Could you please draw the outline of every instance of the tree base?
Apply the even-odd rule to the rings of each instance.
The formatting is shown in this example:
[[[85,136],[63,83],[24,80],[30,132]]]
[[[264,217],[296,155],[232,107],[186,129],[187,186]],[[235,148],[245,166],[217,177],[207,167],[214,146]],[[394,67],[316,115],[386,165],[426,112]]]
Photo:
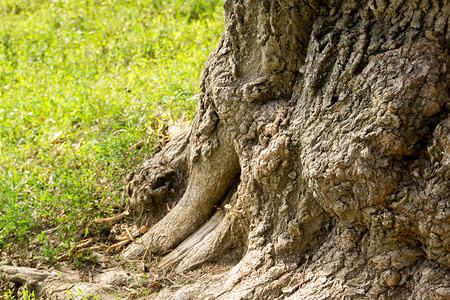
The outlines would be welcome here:
[[[142,253],[166,255],[159,266],[183,271],[220,260],[223,255],[234,249],[229,263],[241,258],[229,272],[181,289],[177,292],[165,291],[161,297],[212,299],[278,298],[319,299],[330,297],[383,299],[402,298],[418,299],[450,296],[446,282],[450,264],[448,200],[450,196],[450,126],[448,30],[449,5],[442,2],[380,1],[280,1],[259,3],[247,1],[225,1],[227,28],[218,46],[208,61],[202,79],[198,113],[182,147],[186,173],[186,190],[175,208],[154,225],[147,235],[125,251],[123,258],[142,257]],[[168,159],[163,152],[155,161]],[[131,191],[131,199],[138,193]]]

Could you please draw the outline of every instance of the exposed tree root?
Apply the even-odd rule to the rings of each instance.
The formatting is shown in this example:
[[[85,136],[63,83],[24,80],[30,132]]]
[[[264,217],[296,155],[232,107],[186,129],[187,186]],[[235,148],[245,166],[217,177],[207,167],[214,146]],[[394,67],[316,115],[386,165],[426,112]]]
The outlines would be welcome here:
[[[117,299],[117,297],[124,299],[128,298],[130,293],[127,287],[127,282],[133,278],[128,275],[122,270],[117,270],[98,274],[89,282],[83,281],[77,272],[69,271],[46,271],[22,267],[6,266],[2,266],[0,274],[0,283],[9,282],[11,285],[9,289],[20,298],[25,288],[30,292],[34,292],[34,295],[40,299],[52,299],[56,300],[75,299],[84,299],[96,296],[100,299]]]
[[[171,252],[163,258],[159,265],[162,268],[166,268],[172,265],[176,265],[176,271],[181,272],[186,272],[203,264],[212,262],[229,264],[239,260],[244,252],[246,240],[246,235],[239,221],[233,216],[228,214],[224,214],[223,210],[219,209],[202,227]]]
[[[146,252],[153,253],[164,253],[174,248],[202,225],[212,214],[214,206],[222,199],[240,170],[237,156],[234,150],[234,146],[223,126],[219,124],[215,132],[220,141],[215,150],[207,159],[203,159],[191,164],[189,182],[185,193],[176,206],[161,220],[157,223],[145,234],[123,252],[122,256],[127,259],[142,259]]]

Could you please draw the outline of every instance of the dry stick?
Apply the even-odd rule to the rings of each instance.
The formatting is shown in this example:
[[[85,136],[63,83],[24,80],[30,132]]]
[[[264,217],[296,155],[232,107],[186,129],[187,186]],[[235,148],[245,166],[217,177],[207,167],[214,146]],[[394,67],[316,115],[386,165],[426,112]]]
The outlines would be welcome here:
[[[91,245],[95,240],[94,238],[89,238],[89,239],[82,241],[71,248],[70,253],[74,253],[78,251],[79,249],[84,248],[85,248]]]
[[[94,222],[97,223],[105,223],[114,222],[120,220],[126,216],[128,216],[130,213],[128,209],[127,209],[119,215],[108,218],[100,219],[95,219]]]
[[[125,227],[125,230],[128,236],[130,241],[134,241],[134,239],[130,232],[129,232],[128,228]]]
[[[87,248],[83,248],[79,249],[75,252],[75,256],[76,256],[82,253],[90,250],[93,251],[97,251],[102,250],[107,247],[105,246],[107,245],[101,244],[103,245],[99,245]]]
[[[141,226],[141,228],[140,229],[135,231],[132,233],[129,232],[127,228],[125,228],[127,234],[126,236],[122,236],[117,238],[120,242],[117,243],[111,246],[107,249],[107,252],[110,252],[116,249],[126,245],[135,238],[136,238],[143,234],[147,231],[147,226]]]
[[[115,239],[121,241],[127,240],[131,240],[138,237],[143,234],[147,231],[147,226],[143,225],[145,226],[141,226],[138,230],[136,230],[130,234],[128,231],[126,235],[123,234],[119,236],[116,236]]]
[[[135,148],[139,148],[142,145],[147,142],[146,140],[142,140],[137,143],[131,146],[126,152],[127,154],[132,150]]]
[[[90,248],[86,248],[89,246],[94,242],[98,240],[98,238],[90,238],[88,239],[80,242],[71,248],[68,253],[63,253],[58,255],[56,258],[57,262],[67,258],[71,255],[77,255],[82,252],[89,250],[100,250],[102,246],[95,246]]]
[[[146,250],[141,260],[144,261],[148,252],[149,248],[150,247],[146,247]]]
[[[117,236],[115,238],[116,240],[121,241],[130,240],[128,236],[129,235],[125,235],[121,234],[123,235]]]
[[[308,255],[305,263],[303,267],[303,268],[300,279],[300,283],[303,283],[303,279],[307,264],[309,259],[309,255]]]
[[[167,276],[166,276],[165,280],[166,279],[172,283],[174,286],[175,284],[176,283]]]
[[[69,254],[67,253],[64,253],[60,254],[55,258],[57,262],[58,261],[62,261],[64,259],[69,258]]]
[[[131,241],[129,240],[124,240],[126,241],[122,241],[115,244],[106,249],[107,252],[111,252],[118,248],[119,248],[126,245]]]

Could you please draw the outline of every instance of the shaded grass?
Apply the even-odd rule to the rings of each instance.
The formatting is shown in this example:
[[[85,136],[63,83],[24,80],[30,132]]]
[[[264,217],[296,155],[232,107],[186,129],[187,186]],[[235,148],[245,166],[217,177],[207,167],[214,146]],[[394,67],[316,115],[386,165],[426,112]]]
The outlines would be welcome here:
[[[87,227],[93,218],[112,214],[122,207],[121,197],[126,173],[156,150],[161,129],[171,119],[182,117],[189,120],[193,117],[199,78],[207,57],[217,42],[223,26],[221,2],[216,0],[183,1],[73,0],[0,0],[0,250],[7,251],[14,245],[26,245],[36,237],[45,240],[42,230],[57,227],[62,248],[90,233]],[[140,147],[129,150],[131,146],[141,140],[147,141]]]

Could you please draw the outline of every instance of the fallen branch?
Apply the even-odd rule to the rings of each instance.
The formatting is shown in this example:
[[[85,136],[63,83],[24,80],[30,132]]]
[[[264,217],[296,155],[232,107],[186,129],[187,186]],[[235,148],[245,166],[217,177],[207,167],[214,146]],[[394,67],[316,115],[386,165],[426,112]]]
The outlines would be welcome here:
[[[89,251],[97,251],[105,249],[107,246],[103,244],[95,246],[92,247],[84,248],[83,248],[76,251],[75,256],[76,256],[84,252]]]
[[[106,223],[115,222],[120,220],[126,216],[128,216],[130,213],[128,209],[127,209],[119,215],[107,218],[99,219],[95,219],[94,222],[97,223]]]
[[[138,148],[138,149],[144,144],[148,142],[146,140],[142,140],[137,143],[131,146],[126,152],[127,154],[133,150],[134,148]]]
[[[122,241],[127,240],[131,240],[136,238],[143,234],[147,231],[147,226],[143,225],[145,226],[140,226],[142,227],[138,230],[135,230],[131,235],[127,229],[127,234],[119,235],[121,236],[116,237],[116,240]]]
[[[127,245],[130,241],[131,240],[126,240],[119,242],[111,246],[105,251],[110,252],[111,252],[123,246]]]
[[[124,229],[126,230],[126,234],[116,238],[119,242],[110,246],[106,251],[111,252],[121,247],[126,245],[133,240],[146,232],[147,232],[147,226],[143,225],[140,229],[136,230],[132,233],[129,232],[128,229]]]
[[[306,259],[306,263],[305,261],[302,272],[300,278],[301,279],[299,281],[302,285],[304,276],[306,269],[306,267],[308,263],[309,258],[309,254]]]
[[[89,246],[94,243],[94,241],[98,240],[98,238],[90,238],[86,240],[84,240],[80,242],[70,249],[70,253],[74,253],[79,250],[79,249],[88,247]]]

